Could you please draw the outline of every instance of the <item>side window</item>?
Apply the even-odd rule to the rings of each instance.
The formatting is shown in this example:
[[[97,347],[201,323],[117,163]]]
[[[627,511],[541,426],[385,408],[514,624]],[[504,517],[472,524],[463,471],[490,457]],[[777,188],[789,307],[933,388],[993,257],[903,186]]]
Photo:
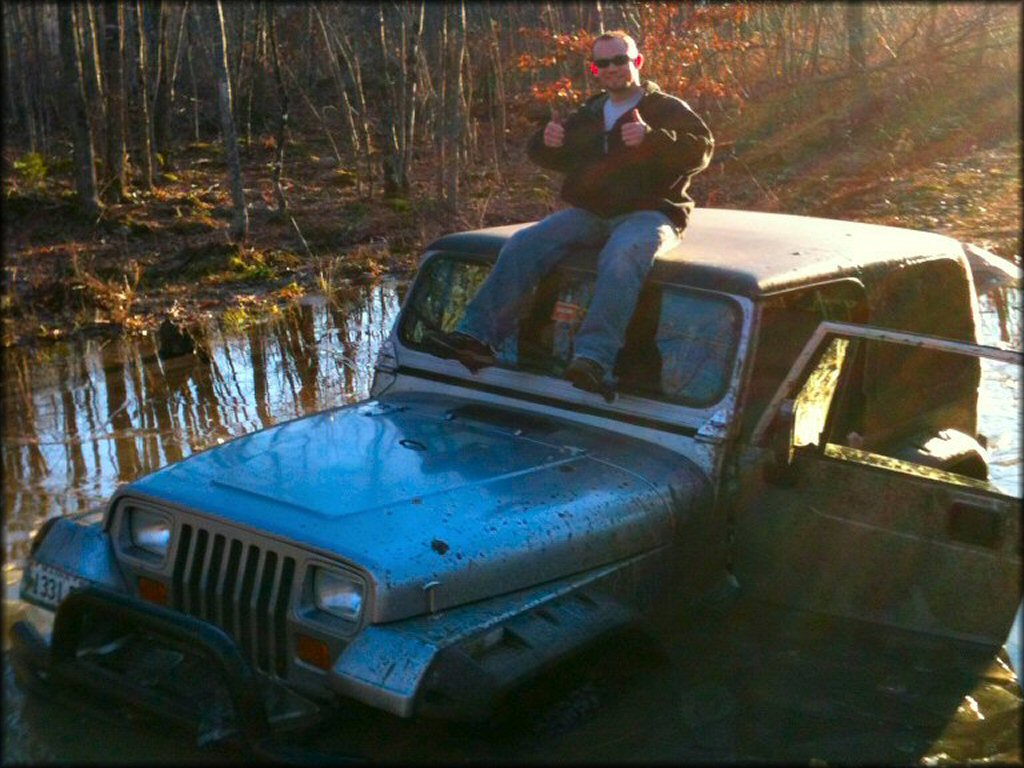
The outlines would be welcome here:
[[[975,402],[981,371],[978,358],[933,350],[893,345],[875,341],[864,341],[862,354],[864,383],[861,394],[863,406],[857,420],[848,427],[861,435],[868,446],[883,449],[907,440],[923,430],[942,426],[973,434],[977,420]],[[951,259],[914,262],[884,275],[873,292],[871,315],[873,325],[972,342],[976,334],[971,307],[970,284],[965,276],[963,265]],[[912,399],[905,396],[908,390],[916,393]]]
[[[864,288],[858,280],[845,279],[770,296],[761,304],[756,355],[750,380],[743,417],[743,433],[748,435],[793,364],[797,356],[820,322],[826,320],[862,322],[866,316],[867,306]]]
[[[654,344],[662,365],[658,380],[662,394],[677,395],[683,393],[696,404],[708,404],[718,399],[727,387],[731,373],[740,322],[739,312],[729,302],[666,287],[661,292],[659,319]]]

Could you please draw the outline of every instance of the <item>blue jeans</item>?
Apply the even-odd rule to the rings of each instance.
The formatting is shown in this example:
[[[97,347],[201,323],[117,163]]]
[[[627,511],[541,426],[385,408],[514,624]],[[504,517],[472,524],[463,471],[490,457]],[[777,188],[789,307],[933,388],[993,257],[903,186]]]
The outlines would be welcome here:
[[[608,375],[612,369],[645,278],[655,258],[679,243],[679,233],[669,218],[661,212],[644,210],[605,219],[578,208],[569,208],[550,215],[533,226],[519,231],[511,237],[501,250],[494,268],[469,304],[456,330],[496,348],[512,332],[532,288],[569,253],[580,247],[601,248],[598,257],[598,275],[589,309],[575,337],[574,355],[598,362]]]

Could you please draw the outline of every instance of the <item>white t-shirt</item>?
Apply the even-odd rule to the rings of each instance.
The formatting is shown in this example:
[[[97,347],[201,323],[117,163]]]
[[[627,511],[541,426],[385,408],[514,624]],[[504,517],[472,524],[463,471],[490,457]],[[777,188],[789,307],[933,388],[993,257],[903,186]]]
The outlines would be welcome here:
[[[611,131],[617,120],[624,114],[630,111],[636,107],[644,94],[638,93],[635,98],[625,102],[617,104],[612,101],[610,97],[606,99],[603,107],[604,125],[605,132]]]

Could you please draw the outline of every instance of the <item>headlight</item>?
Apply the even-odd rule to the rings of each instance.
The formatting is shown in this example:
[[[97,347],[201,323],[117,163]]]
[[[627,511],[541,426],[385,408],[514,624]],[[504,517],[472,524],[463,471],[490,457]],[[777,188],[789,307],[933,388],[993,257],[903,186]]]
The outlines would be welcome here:
[[[140,508],[132,508],[129,512],[129,532],[131,543],[138,548],[162,558],[167,556],[171,536],[171,523],[169,518],[162,514],[151,510]]]
[[[319,568],[314,570],[314,597],[316,605],[319,609],[343,619],[357,621],[360,615],[363,603],[364,589],[362,583],[352,576],[340,572]]]

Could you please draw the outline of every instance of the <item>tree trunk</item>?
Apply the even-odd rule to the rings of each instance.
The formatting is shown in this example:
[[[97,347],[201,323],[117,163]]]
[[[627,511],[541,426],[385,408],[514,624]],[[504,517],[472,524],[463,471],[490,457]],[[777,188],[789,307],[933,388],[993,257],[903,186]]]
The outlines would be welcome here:
[[[177,30],[173,55],[169,53],[169,57],[172,61],[171,70],[168,80],[168,101],[169,109],[173,110],[176,93],[176,86],[185,28],[189,3],[185,2],[181,9],[181,13],[178,22]]]
[[[76,189],[79,205],[90,216],[98,215],[101,204],[98,199],[91,131],[88,118],[79,52],[76,48],[74,29],[75,23],[73,6],[69,3],[58,3],[57,8],[59,31],[59,43],[66,102],[74,138],[74,148]]]
[[[865,6],[859,3],[851,2],[844,5],[848,45],[848,69],[854,76],[860,98],[866,98],[869,94],[865,42]]]
[[[390,60],[386,18],[383,3],[379,1],[378,6],[379,40],[382,63],[381,70],[386,91],[390,96],[382,131],[387,148],[382,161],[384,197],[395,197],[403,193],[403,181],[399,161],[400,155],[397,123],[401,123],[401,117],[395,114],[400,102],[395,96],[396,90],[399,86],[395,81],[390,64]]]
[[[94,138],[98,146],[106,146],[105,133],[106,124],[104,90],[102,83],[102,68],[99,53],[99,45],[94,2],[83,2],[78,5],[77,13],[82,33],[82,44],[83,60],[87,65],[82,72],[85,74],[87,106],[92,105],[89,114]]]
[[[144,5],[142,0],[136,0],[135,15],[135,26],[137,45],[137,76],[139,84],[139,105],[141,113],[142,125],[141,133],[142,155],[143,188],[150,191],[154,188],[153,130],[151,112],[149,102],[149,93],[147,71],[147,61],[148,57],[144,18]]]
[[[504,161],[507,157],[507,131],[506,92],[504,78],[505,65],[502,58],[500,40],[498,35],[496,23],[492,18],[491,22],[492,42],[492,52],[495,76],[495,97],[497,104],[498,128],[498,150],[500,159]]]
[[[439,34],[439,48],[437,72],[438,80],[436,91],[436,117],[434,123],[435,139],[438,155],[435,196],[438,202],[444,202],[447,188],[446,177],[449,172],[448,163],[447,111],[449,85],[448,70],[448,14],[446,5],[441,5],[442,16]]]
[[[49,155],[51,150],[50,141],[53,129],[50,119],[53,113],[47,106],[47,96],[50,92],[47,86],[49,81],[44,65],[41,24],[39,15],[44,6],[34,3],[27,6],[33,65],[31,70],[33,99],[37,112],[37,125],[40,131],[40,146],[44,155]]]
[[[445,178],[444,201],[449,223],[452,222],[459,205],[459,188],[460,154],[464,128],[462,89],[462,65],[465,52],[465,27],[464,6],[446,5],[444,29],[449,29],[448,17],[453,10],[457,19],[453,29],[455,40],[449,39],[443,49],[446,58],[442,124],[444,132]]]
[[[152,6],[152,31],[150,35],[152,59],[153,63],[151,106],[153,150],[163,156],[165,168],[169,165],[170,143],[170,77],[171,73],[170,50],[167,39],[170,19],[170,10],[161,0],[157,0]]]
[[[403,96],[405,106],[402,112],[405,118],[402,126],[401,141],[401,163],[403,188],[407,193],[409,185],[409,174],[412,166],[416,132],[418,75],[415,68],[419,58],[419,49],[423,34],[425,15],[425,2],[420,1],[414,33],[402,62],[403,82],[405,89]]]
[[[365,161],[365,166],[367,182],[367,197],[372,197],[374,178],[374,157],[375,151],[369,119],[369,114],[362,81],[360,62],[357,54],[348,39],[343,33],[339,34],[334,26],[330,25],[332,36],[352,78],[359,110],[362,145],[365,149],[361,154]]]
[[[275,160],[272,172],[272,183],[278,208],[278,213],[282,215],[287,214],[287,201],[281,183],[285,151],[286,130],[289,117],[287,93],[281,73],[277,40],[275,15],[276,11],[274,5],[265,6],[269,35],[273,73],[279,101],[279,115],[276,139],[277,143]]]
[[[252,106],[257,72],[265,68],[265,58],[261,59],[260,54],[260,42],[263,35],[263,26],[267,12],[265,3],[260,3],[255,13],[252,53],[246,91],[245,124],[245,143],[247,148],[251,146],[252,132]]]
[[[2,88],[7,100],[4,113],[5,119],[12,119],[17,121],[18,127],[24,131],[24,135],[28,134],[23,116],[20,116],[16,97],[18,89],[15,83],[15,73],[21,74],[21,69],[16,62],[17,53],[11,40],[22,38],[14,31],[15,23],[15,10],[8,5],[0,9],[3,21],[3,42],[4,66]]]
[[[218,87],[218,102],[225,155],[228,168],[234,214],[230,230],[230,234],[235,241],[243,241],[248,235],[248,219],[241,175],[239,151],[232,107],[232,94],[229,75],[222,3],[218,0],[210,9],[211,21],[210,27],[214,43],[214,70],[216,74]]]
[[[105,63],[104,70],[108,79],[106,90],[108,103],[107,108],[106,151],[111,200],[122,201],[128,190],[127,163],[126,116],[125,112],[126,100],[124,75],[125,55],[125,33],[124,4],[115,0],[108,0],[104,4],[104,43]]]
[[[419,57],[419,47],[424,27],[425,7],[422,1],[417,8],[397,7],[397,39],[395,43],[389,43],[384,7],[382,3],[378,5],[379,36],[384,75],[387,91],[390,95],[385,115],[384,132],[387,150],[383,159],[385,196],[406,196],[409,190],[409,170],[412,160],[412,151],[415,138],[416,100],[418,77],[414,67]],[[397,46],[397,65],[393,66],[390,46]],[[411,11],[415,15],[407,18],[406,13]]]
[[[31,68],[28,63],[27,46],[17,44],[11,40],[7,50],[17,53],[18,86],[24,112],[24,118],[29,140],[29,148],[31,152],[38,152],[41,148],[41,139],[37,123],[36,96],[31,86],[30,77]],[[13,30],[14,41],[23,40],[28,36],[28,29],[22,17],[23,6],[16,4],[5,5],[5,13],[10,12],[16,23],[5,27],[5,34]]]
[[[329,68],[337,90],[342,112],[348,131],[350,149],[356,157],[362,152],[361,142],[354,119],[353,110],[344,81],[324,18],[319,8],[314,5],[313,9],[324,40],[325,50]]]
[[[469,65],[467,40],[468,30],[465,0],[459,0],[458,13],[458,26],[459,42],[456,61],[456,78],[458,99],[455,105],[458,111],[459,143],[465,166],[478,156],[475,124],[471,117],[469,106],[472,102],[474,95],[474,86]]]
[[[229,64],[229,75],[232,94],[235,94],[234,105],[236,110],[240,108],[237,102],[242,92],[241,84],[246,63],[246,57],[247,3],[229,3],[230,13],[235,14],[236,9],[240,9],[240,19],[237,14],[233,17],[238,20],[237,30],[235,34],[228,34],[228,28],[235,26],[233,21],[229,22],[227,15],[225,19],[225,33],[226,51]],[[240,114],[234,114],[236,125],[240,122],[241,118]],[[232,49],[236,44],[237,39],[237,49],[232,57]]]
[[[191,101],[192,107],[194,141],[198,143],[200,139],[199,110],[199,94],[193,58],[193,45],[195,37],[198,33],[198,11],[190,5],[186,7],[185,13],[192,12],[197,15],[193,18],[193,23],[187,26],[187,63],[192,93]]]

